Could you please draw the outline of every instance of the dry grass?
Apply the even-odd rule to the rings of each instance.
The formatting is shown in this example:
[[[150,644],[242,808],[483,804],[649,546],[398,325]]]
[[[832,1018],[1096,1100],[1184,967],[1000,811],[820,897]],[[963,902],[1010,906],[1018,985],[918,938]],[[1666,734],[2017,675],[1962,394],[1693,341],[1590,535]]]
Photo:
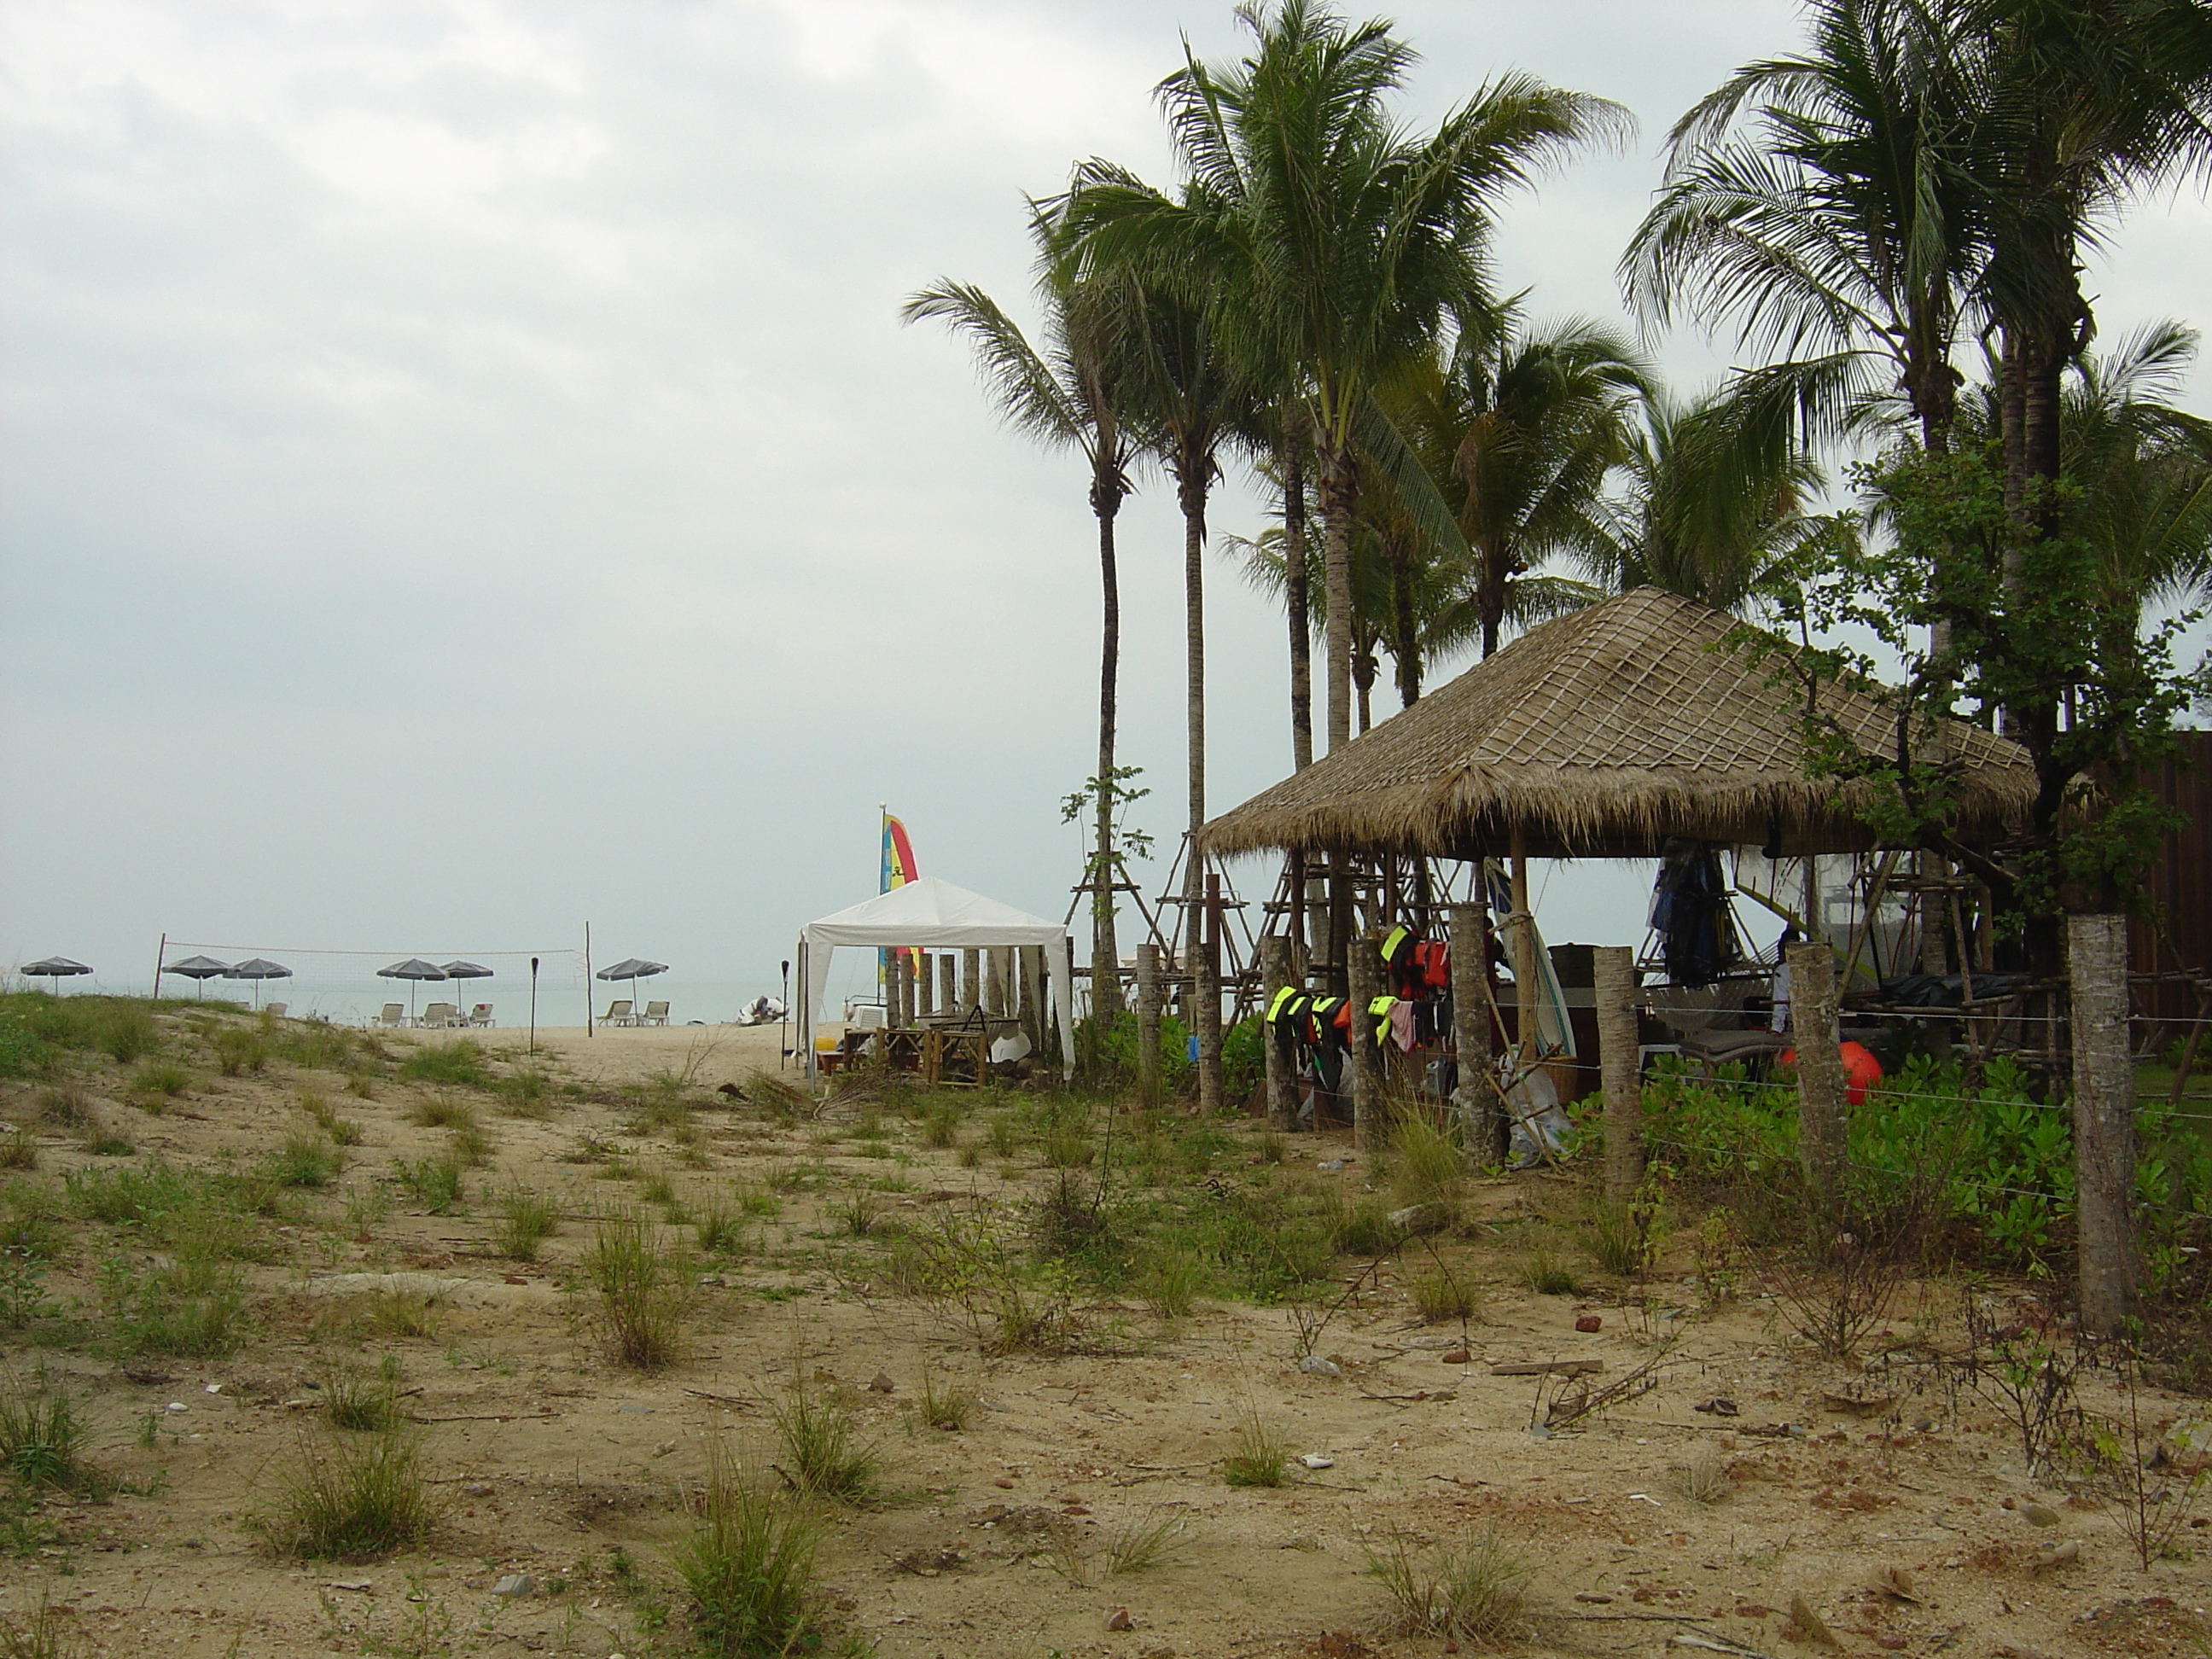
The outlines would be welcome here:
[[[1383,1586],[1391,1602],[1393,1628],[1397,1633],[1487,1645],[1503,1644],[1525,1634],[1528,1623],[1525,1591],[1531,1571],[1505,1546],[1494,1525],[1483,1533],[1425,1552],[1417,1551],[1404,1536],[1394,1536],[1386,1548],[1369,1551],[1368,1570]]]

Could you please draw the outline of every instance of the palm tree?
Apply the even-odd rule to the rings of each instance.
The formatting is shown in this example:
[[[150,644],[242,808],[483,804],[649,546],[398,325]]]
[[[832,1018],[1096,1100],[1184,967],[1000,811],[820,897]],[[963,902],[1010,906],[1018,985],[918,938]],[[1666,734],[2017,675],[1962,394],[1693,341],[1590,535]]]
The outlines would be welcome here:
[[[1131,490],[1129,467],[1150,435],[1128,420],[1134,339],[1142,323],[1137,297],[1127,283],[1111,277],[1071,280],[1047,266],[1038,290],[1045,310],[1043,347],[1036,347],[989,295],[973,285],[945,281],[910,296],[902,307],[902,320],[941,319],[970,343],[988,393],[1004,420],[1050,447],[1079,452],[1089,471],[1089,501],[1097,521],[1103,598],[1097,775],[1093,803],[1091,994],[1095,1012],[1109,1014],[1121,1007],[1114,884],[1120,872],[1113,831],[1116,790],[1115,744],[1120,614],[1115,526],[1119,507]],[[1042,248],[1048,245],[1048,226],[1033,211],[1032,231]]]
[[[1395,360],[1425,347],[1448,312],[1479,298],[1480,249],[1494,203],[1552,157],[1589,138],[1624,130],[1620,106],[1516,74],[1499,76],[1423,139],[1404,135],[1387,106],[1415,55],[1380,20],[1352,27],[1311,0],[1285,0],[1277,7],[1247,3],[1237,15],[1255,39],[1251,56],[1218,70],[1192,55],[1159,88],[1187,185],[1178,200],[1129,188],[1109,169],[1093,177],[1083,236],[1091,258],[1137,258],[1156,270],[1202,273],[1209,292],[1227,301],[1222,325],[1237,357],[1287,364],[1309,408],[1324,528],[1328,746],[1347,741],[1351,728],[1350,541],[1359,482],[1355,453],[1374,386]]]
[[[1609,592],[1644,586],[1661,587],[1733,613],[1745,611],[1818,540],[1855,534],[1854,515],[1809,514],[1806,509],[1826,482],[1812,458],[1768,422],[1747,416],[1741,400],[1724,390],[1681,403],[1654,389],[1642,400],[1642,425],[1631,434],[1616,489],[1600,507],[1604,536],[1585,563],[1592,577]]]
[[[1942,450],[1960,380],[1952,361],[1987,247],[1985,201],[1971,164],[1981,125],[1970,70],[1978,52],[1976,0],[1810,0],[1810,46],[1803,54],[1747,64],[1672,129],[1667,184],[1620,261],[1630,303],[1650,318],[1735,319],[1744,343],[1778,362],[1767,371],[1794,391],[1799,415],[1815,433],[1832,433],[1846,422],[1850,404],[1889,383],[1905,395],[1930,452]]]

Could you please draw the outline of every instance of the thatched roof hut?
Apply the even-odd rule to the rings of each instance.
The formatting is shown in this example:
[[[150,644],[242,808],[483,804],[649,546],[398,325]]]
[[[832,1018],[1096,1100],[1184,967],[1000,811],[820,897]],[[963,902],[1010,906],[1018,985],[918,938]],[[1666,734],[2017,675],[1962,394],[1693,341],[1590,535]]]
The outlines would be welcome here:
[[[1869,785],[1806,777],[1802,706],[1787,684],[1771,684],[1778,665],[1723,643],[1735,619],[1678,595],[1645,587],[1545,623],[1334,753],[1206,824],[1200,844],[1216,856],[1273,848],[1463,857],[1504,852],[1517,823],[1534,856],[1649,856],[1667,836],[1779,846],[1787,854],[1860,850],[1873,840],[1856,811]],[[1944,732],[1962,836],[1996,840],[2016,825],[2034,794],[2033,768],[2017,744],[1960,721]],[[1870,754],[1894,744],[1893,716],[1867,694],[1832,685],[1822,691],[1822,709]]]

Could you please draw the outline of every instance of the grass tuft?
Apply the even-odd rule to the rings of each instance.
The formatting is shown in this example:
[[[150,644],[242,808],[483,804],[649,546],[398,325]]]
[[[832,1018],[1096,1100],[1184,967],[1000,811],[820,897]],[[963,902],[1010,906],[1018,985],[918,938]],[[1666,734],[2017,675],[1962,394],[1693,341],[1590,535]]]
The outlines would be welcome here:
[[[862,1439],[858,1421],[850,1409],[824,1391],[795,1380],[772,1408],[775,1424],[791,1467],[782,1472],[797,1489],[809,1495],[848,1504],[865,1502],[879,1490],[882,1460],[880,1442]]]
[[[1455,1268],[1439,1258],[1431,1258],[1415,1270],[1407,1284],[1408,1296],[1416,1311],[1426,1324],[1463,1322],[1477,1316],[1480,1304],[1480,1287],[1471,1265],[1462,1262]]]
[[[273,1544],[284,1553],[307,1559],[354,1559],[381,1556],[422,1542],[434,1528],[442,1509],[424,1473],[421,1437],[395,1430],[336,1442],[305,1437],[264,1525]]]
[[[708,1481],[698,1498],[696,1526],[673,1552],[673,1563],[690,1602],[694,1630],[704,1651],[720,1659],[761,1659],[811,1650],[816,1644],[811,1619],[818,1551],[827,1531],[827,1521],[817,1510],[775,1490],[736,1466],[718,1446],[710,1455]]]
[[[42,1369],[28,1384],[12,1380],[0,1395],[0,1467],[24,1487],[99,1496],[107,1483],[84,1459],[86,1427],[65,1390],[52,1383]]]
[[[977,1404],[975,1395],[963,1385],[951,1380],[940,1381],[925,1364],[921,1376],[918,1416],[926,1426],[951,1433],[966,1431]]]
[[[1485,1533],[1424,1554],[1416,1552],[1402,1536],[1394,1538],[1387,1550],[1369,1552],[1368,1571],[1382,1583],[1391,1601],[1396,1632],[1491,1645],[1511,1641],[1523,1633],[1528,1625],[1525,1591],[1530,1571],[1505,1545],[1494,1525]]]
[[[599,1324],[607,1348],[618,1363],[641,1370],[656,1370],[673,1363],[680,1356],[690,1310],[693,1285],[688,1265],[665,1245],[652,1218],[641,1214],[618,1214],[599,1222],[583,1265],[600,1299]]]
[[[520,1262],[535,1260],[539,1244],[559,1231],[560,1216],[557,1204],[550,1197],[517,1182],[507,1186],[500,1197],[501,1220],[495,1233],[495,1243],[501,1254]]]
[[[345,1167],[345,1153],[319,1133],[295,1132],[289,1135],[267,1166],[267,1172],[280,1186],[315,1188],[329,1185]]]
[[[1181,1552],[1187,1525],[1181,1515],[1156,1509],[1116,1524],[1106,1535],[1104,1556],[1107,1573],[1116,1576],[1137,1574],[1174,1565]]]
[[[1234,1450],[1223,1460],[1224,1483],[1233,1487],[1279,1487],[1285,1484],[1290,1457],[1289,1446],[1279,1430],[1261,1418],[1255,1407],[1247,1407],[1236,1429]]]

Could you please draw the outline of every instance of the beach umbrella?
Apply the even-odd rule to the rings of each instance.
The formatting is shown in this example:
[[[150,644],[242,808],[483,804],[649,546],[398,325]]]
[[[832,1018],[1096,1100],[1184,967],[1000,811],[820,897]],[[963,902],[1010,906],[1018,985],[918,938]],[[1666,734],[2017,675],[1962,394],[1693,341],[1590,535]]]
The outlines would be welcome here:
[[[634,1005],[636,994],[636,980],[667,972],[667,964],[641,958],[629,958],[598,971],[595,977],[604,981],[628,980],[631,982]]]
[[[377,970],[377,976],[392,979],[402,979],[410,981],[410,1019],[414,1018],[416,984],[424,981],[442,981],[449,977],[445,969],[422,958],[409,958]]]
[[[256,957],[234,964],[222,975],[226,978],[253,981],[255,1006],[258,1007],[260,982],[265,980],[290,977],[294,972],[289,967],[269,959]]]
[[[52,988],[54,994],[58,994],[58,978],[89,975],[94,971],[90,967],[66,957],[55,956],[27,965],[18,970],[27,976],[48,976],[53,982]]]
[[[460,981],[495,976],[495,969],[462,958],[442,964],[443,970],[448,979]]]
[[[181,975],[196,981],[195,995],[198,994],[200,983],[228,972],[230,965],[204,955],[198,955],[165,964],[161,968],[163,973]]]

